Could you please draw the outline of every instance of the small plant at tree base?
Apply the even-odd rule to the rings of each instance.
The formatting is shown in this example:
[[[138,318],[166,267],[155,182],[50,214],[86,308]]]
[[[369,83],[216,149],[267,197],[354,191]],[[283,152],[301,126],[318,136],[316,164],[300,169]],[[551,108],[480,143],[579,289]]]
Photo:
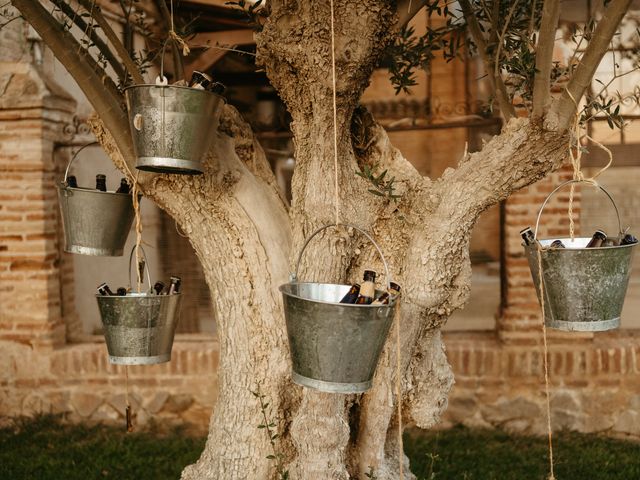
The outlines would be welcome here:
[[[388,179],[386,178],[387,170],[385,170],[377,176],[373,172],[378,169],[378,164],[374,164],[372,168],[365,164],[362,171],[356,171],[356,174],[370,181],[375,188],[367,190],[374,195],[385,197],[397,203],[401,196],[394,193],[395,186],[394,188],[395,176]]]
[[[284,465],[284,455],[277,450],[276,440],[280,437],[276,430],[277,426],[275,422],[268,419],[267,410],[269,403],[265,401],[266,395],[262,394],[260,390],[260,385],[258,384],[255,391],[250,392],[258,399],[263,419],[262,423],[257,426],[258,429],[264,429],[269,439],[273,453],[265,457],[268,459],[274,461],[279,480],[286,480],[290,479],[288,470],[285,470]]]

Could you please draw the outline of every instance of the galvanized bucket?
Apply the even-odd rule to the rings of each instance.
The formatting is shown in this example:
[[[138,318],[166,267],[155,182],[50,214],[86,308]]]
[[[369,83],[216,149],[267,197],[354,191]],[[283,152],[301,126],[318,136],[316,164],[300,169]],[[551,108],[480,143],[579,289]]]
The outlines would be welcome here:
[[[179,313],[182,297],[180,293],[168,295],[155,295],[150,288],[146,292],[136,293],[129,293],[125,296],[108,296],[96,295],[103,326],[109,357],[109,362],[113,364],[134,365],[147,365],[167,362],[171,360],[171,352],[175,332],[179,318]],[[150,284],[149,272],[147,268],[147,278]],[[131,268],[131,254],[129,263]]]
[[[387,305],[359,305],[338,303],[350,289],[350,285],[298,282],[297,277],[303,253],[310,241],[321,231],[338,225],[332,224],[318,229],[306,241],[298,258],[296,269],[289,283],[279,286],[283,296],[285,317],[293,367],[292,378],[295,383],[322,391],[334,393],[362,393],[370,388],[379,357],[394,317],[395,302]],[[381,250],[370,235],[353,225],[343,225],[357,230],[364,234],[373,244],[382,258],[388,287],[390,280],[387,264]]]
[[[543,282],[545,324],[549,327],[566,331],[604,331],[618,328],[629,279],[634,245],[627,245],[585,249],[591,237],[560,238],[566,248],[544,248],[540,250]],[[524,247],[539,300],[540,298],[538,258],[538,247],[534,244]],[[541,206],[536,222],[535,233],[536,238],[543,209],[553,194],[566,185],[581,182],[577,180],[572,180],[562,184],[552,191]],[[599,189],[606,194],[613,205],[617,216],[619,231],[623,232],[617,206],[610,194],[602,187],[598,185]],[[554,239],[538,239],[542,247],[549,247]]]
[[[159,173],[188,174],[200,174],[204,171],[201,161],[208,151],[215,134],[224,100],[222,96],[208,91],[179,86],[172,86],[156,82],[156,85],[137,85],[126,88],[125,93],[134,148],[137,158],[137,169]]]
[[[71,253],[98,256],[121,256],[134,218],[134,212],[131,194],[107,192],[90,189],[68,187],[67,180],[70,167],[80,151],[96,142],[84,146],[76,152],[67,166],[63,181],[57,186],[58,198],[61,212],[65,240],[64,251]]]

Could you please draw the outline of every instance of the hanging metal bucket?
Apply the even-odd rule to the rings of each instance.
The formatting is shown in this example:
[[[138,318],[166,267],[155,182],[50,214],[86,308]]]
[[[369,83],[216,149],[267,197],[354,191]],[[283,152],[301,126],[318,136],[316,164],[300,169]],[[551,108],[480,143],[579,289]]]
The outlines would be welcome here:
[[[295,383],[322,391],[334,393],[362,393],[370,388],[379,357],[394,317],[396,302],[386,305],[359,305],[338,303],[350,289],[350,285],[298,282],[297,277],[303,253],[310,241],[320,232],[336,225],[332,224],[318,229],[306,241],[299,255],[295,272],[288,283],[280,286],[283,297],[285,317],[293,367],[292,378]],[[370,235],[353,225],[343,225],[362,232],[373,244],[382,258],[388,287],[390,280],[387,263],[379,247]]]
[[[148,291],[139,293],[129,293],[125,296],[108,296],[96,295],[103,326],[109,357],[109,362],[113,364],[134,365],[147,365],[167,362],[171,360],[171,353],[174,336],[178,321],[182,295],[180,293],[168,295],[155,295],[149,286]],[[147,268],[146,276],[150,285],[149,272]],[[131,269],[132,250],[129,263]]]
[[[108,192],[83,188],[72,188],[67,185],[67,179],[70,167],[80,151],[90,145],[98,144],[96,142],[84,146],[76,152],[67,166],[63,181],[57,185],[58,199],[62,216],[65,241],[64,251],[71,253],[98,256],[121,256],[134,219],[134,212],[131,194]]]
[[[543,276],[544,306],[545,324],[549,327],[567,331],[604,331],[618,328],[629,279],[634,245],[627,245],[585,249],[591,238],[587,237],[560,238],[566,248],[544,248],[540,251]],[[524,247],[539,300],[540,298],[538,258],[538,247],[534,244]],[[577,180],[572,180],[562,184],[552,191],[541,206],[536,222],[535,233],[536,238],[543,209],[553,194],[566,185],[581,182]],[[617,216],[619,231],[622,232],[620,218],[617,206],[610,194],[603,187],[598,186],[612,202]],[[538,239],[542,247],[549,247],[554,239]]]
[[[201,161],[208,151],[217,129],[220,114],[225,98],[213,92],[186,87],[158,84],[154,85],[137,85],[126,88],[125,93],[134,148],[137,159],[137,169],[159,173],[188,174],[200,174],[204,171]]]

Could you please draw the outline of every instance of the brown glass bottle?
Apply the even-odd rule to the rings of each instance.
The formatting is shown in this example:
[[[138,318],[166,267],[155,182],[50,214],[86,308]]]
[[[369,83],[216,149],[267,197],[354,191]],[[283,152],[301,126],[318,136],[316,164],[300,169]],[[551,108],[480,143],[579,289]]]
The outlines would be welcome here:
[[[114,294],[110,289],[106,283],[100,284],[97,288],[98,293],[103,296],[107,296],[114,295]]]
[[[638,239],[634,236],[631,234],[625,234],[621,241],[620,240],[620,245],[629,245],[633,244],[638,243]]]
[[[127,178],[122,177],[121,182],[119,187],[116,191],[116,193],[122,193],[126,194],[130,193],[130,187],[126,179]]]
[[[565,246],[561,240],[554,240],[550,245],[551,248],[565,248]]]
[[[360,284],[355,283],[357,284],[352,285],[350,289],[345,296],[341,299],[339,303],[352,304],[354,304],[358,298],[361,286],[360,285]]]
[[[159,281],[154,284],[153,289],[155,291],[156,295],[161,295],[162,292],[165,288],[165,284],[161,281]]]
[[[105,192],[107,191],[106,184],[106,176],[103,174],[97,174],[96,177],[96,190],[102,191]]]
[[[363,277],[363,282],[360,289],[360,293],[355,303],[362,305],[366,305],[370,304],[374,301],[375,295],[375,286],[376,272],[372,270],[365,270]]]
[[[389,289],[388,291],[383,293],[375,300],[374,300],[373,304],[388,304],[396,299],[400,294],[401,287],[395,282],[390,282]]]
[[[596,248],[601,247],[604,242],[607,238],[606,233],[600,230],[596,230],[588,244],[587,243],[586,248]]]
[[[210,76],[202,72],[194,71],[192,75],[191,81],[189,85],[192,88],[203,90],[205,90],[209,87],[213,80]]]
[[[535,244],[536,241],[535,236],[533,232],[530,227],[526,227],[526,228],[520,231],[520,234],[523,239],[525,245],[529,246]]]
[[[180,292],[181,282],[181,278],[176,276],[171,276],[170,279],[170,284],[168,293],[169,295],[174,294],[176,294]]]
[[[67,186],[71,188],[78,188],[77,179],[74,175],[69,175],[67,178]]]

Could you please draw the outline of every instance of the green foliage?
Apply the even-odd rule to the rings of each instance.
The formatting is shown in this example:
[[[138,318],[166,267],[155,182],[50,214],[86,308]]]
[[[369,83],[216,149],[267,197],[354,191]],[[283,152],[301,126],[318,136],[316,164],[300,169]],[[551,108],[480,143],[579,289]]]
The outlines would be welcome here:
[[[374,188],[367,190],[372,194],[377,196],[384,197],[397,203],[401,196],[402,195],[395,194],[395,177],[388,178],[386,177],[388,172],[386,169],[377,175],[374,173],[378,168],[378,164],[374,164],[372,168],[366,164],[363,167],[362,171],[357,171],[354,173],[371,182]]]
[[[289,480],[289,471],[284,468],[284,455],[279,451],[277,442],[276,441],[280,436],[277,430],[277,425],[274,420],[269,420],[269,414],[267,410],[269,404],[266,400],[266,395],[262,394],[260,390],[260,385],[258,384],[255,391],[250,391],[259,401],[261,413],[264,421],[256,427],[259,429],[264,430],[269,440],[273,453],[266,456],[267,459],[274,461],[279,480]]]
[[[437,432],[413,431],[405,435],[405,451],[411,461],[411,470],[422,480],[539,480],[547,477],[549,467],[548,460],[548,443],[546,437],[519,436],[509,435],[498,430],[472,430],[460,427],[449,430]],[[565,432],[554,436],[554,461],[555,475],[557,479],[627,480],[640,478],[640,444],[605,438],[599,436]]]
[[[43,416],[38,418],[20,420],[13,426],[0,428],[0,478],[10,480],[86,480],[93,479],[142,480],[176,480],[186,465],[193,463],[197,460],[204,446],[205,439],[186,436],[182,429],[174,429],[162,434],[157,427],[147,432],[126,433],[124,427],[69,425],[60,422],[59,417]]]

